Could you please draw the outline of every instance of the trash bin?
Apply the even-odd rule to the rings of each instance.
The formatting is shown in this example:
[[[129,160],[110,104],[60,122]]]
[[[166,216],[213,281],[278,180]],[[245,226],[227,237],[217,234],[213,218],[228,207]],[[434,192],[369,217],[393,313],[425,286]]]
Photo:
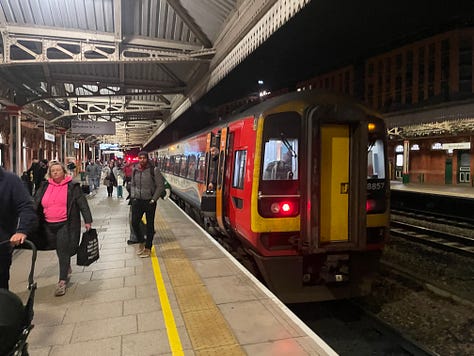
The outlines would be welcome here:
[[[403,174],[402,177],[402,183],[405,184],[409,183],[409,174]]]

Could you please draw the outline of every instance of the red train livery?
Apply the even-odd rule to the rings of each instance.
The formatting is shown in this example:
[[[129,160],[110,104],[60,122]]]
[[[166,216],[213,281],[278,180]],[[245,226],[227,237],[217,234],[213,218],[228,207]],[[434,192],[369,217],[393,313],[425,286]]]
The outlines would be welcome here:
[[[389,186],[386,147],[386,128],[380,116],[348,98],[320,92],[297,92],[270,99],[244,111],[233,115],[206,130],[157,150],[154,155],[164,175],[171,185],[174,200],[198,221],[256,275],[283,301],[288,303],[326,300],[359,296],[368,293],[388,233],[389,215]],[[214,144],[220,149],[217,161],[212,160],[209,149]],[[213,178],[215,187],[209,191]]]

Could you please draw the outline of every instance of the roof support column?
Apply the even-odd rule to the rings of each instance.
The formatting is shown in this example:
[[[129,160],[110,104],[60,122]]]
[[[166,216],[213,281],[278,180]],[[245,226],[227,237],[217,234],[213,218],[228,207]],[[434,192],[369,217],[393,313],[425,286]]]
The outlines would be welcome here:
[[[22,159],[22,148],[21,125],[21,112],[20,108],[16,107],[11,107],[13,108],[8,108],[10,112],[9,114],[10,126],[10,131],[9,144],[11,149],[9,151],[11,167],[11,171],[15,173],[19,176],[21,176],[22,170],[21,157]]]

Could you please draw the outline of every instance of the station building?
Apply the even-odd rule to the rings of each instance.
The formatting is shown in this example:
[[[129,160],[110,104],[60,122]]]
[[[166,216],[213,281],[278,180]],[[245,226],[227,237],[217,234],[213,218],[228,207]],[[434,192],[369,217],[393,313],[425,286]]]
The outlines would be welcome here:
[[[355,96],[366,104],[385,115],[390,140],[388,150],[391,166],[391,178],[399,181],[427,184],[448,184],[473,186],[474,158],[474,28],[452,30],[413,42],[333,71],[321,74],[297,85],[298,90],[310,90],[314,88],[328,89]]]

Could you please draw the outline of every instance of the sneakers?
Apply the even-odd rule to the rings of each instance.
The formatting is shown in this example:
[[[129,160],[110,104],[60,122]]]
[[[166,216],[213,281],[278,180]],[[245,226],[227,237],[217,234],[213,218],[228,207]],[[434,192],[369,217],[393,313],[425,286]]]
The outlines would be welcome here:
[[[57,285],[55,291],[54,295],[57,296],[61,296],[65,295],[66,291],[66,281],[62,280],[60,280]]]
[[[137,251],[137,255],[141,255],[145,250],[144,243],[139,243],[138,246]]]
[[[146,248],[145,248],[141,254],[138,256],[141,258],[145,258],[150,257],[151,250]]]

